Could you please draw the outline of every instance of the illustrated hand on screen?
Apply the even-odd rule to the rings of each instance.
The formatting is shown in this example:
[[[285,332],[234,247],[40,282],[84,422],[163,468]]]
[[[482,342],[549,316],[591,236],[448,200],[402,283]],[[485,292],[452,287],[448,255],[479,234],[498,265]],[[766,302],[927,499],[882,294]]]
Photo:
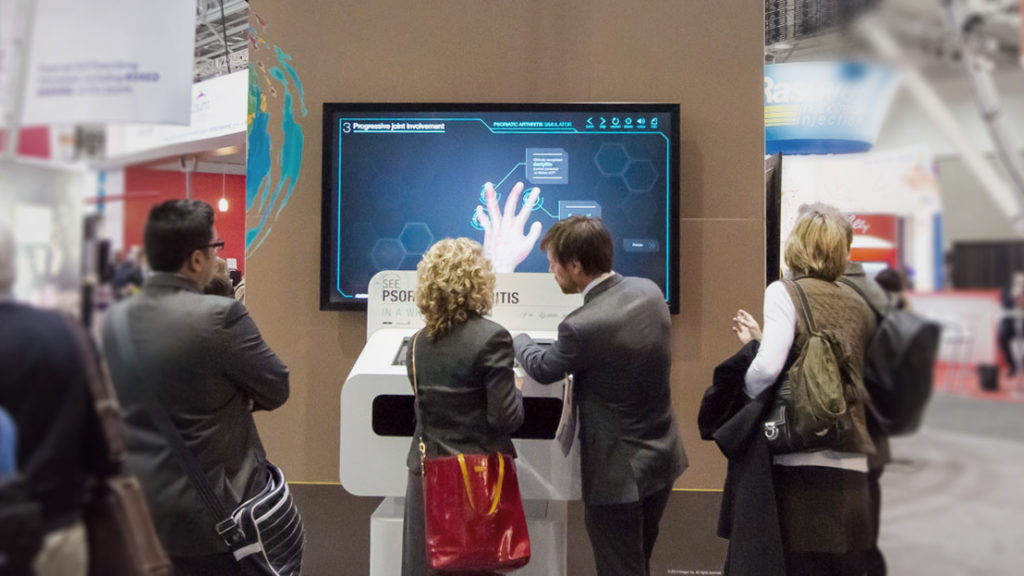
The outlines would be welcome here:
[[[476,218],[485,231],[483,244],[484,256],[489,259],[496,273],[511,272],[530,254],[540,236],[542,226],[540,222],[534,222],[531,226],[528,234],[524,234],[524,228],[540,193],[540,188],[534,187],[517,215],[515,209],[524,188],[523,182],[519,182],[512,188],[506,201],[504,213],[499,209],[496,193],[492,184],[488,182],[485,186],[486,215],[482,206],[477,207]]]

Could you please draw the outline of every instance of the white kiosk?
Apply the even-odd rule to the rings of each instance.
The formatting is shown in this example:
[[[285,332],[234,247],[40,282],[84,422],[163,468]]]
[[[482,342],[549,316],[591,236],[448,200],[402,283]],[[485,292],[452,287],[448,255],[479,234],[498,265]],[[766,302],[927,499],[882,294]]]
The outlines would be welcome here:
[[[407,476],[406,459],[414,428],[413,395],[405,367],[406,347],[413,333],[424,325],[413,298],[416,287],[415,271],[381,271],[370,280],[368,295],[367,342],[342,388],[340,404],[340,482],[353,495],[386,497],[371,517],[370,576],[392,576],[401,572],[402,525]],[[565,457],[554,435],[562,410],[562,383],[543,386],[525,376],[523,387],[525,422],[513,438],[517,453],[517,472],[531,539],[531,561],[515,575],[562,576],[566,574],[566,500],[581,498],[578,442]],[[581,295],[563,295],[549,274],[514,273],[498,275],[491,318],[513,333],[525,332],[537,339],[555,339],[558,323],[569,313],[583,304]]]

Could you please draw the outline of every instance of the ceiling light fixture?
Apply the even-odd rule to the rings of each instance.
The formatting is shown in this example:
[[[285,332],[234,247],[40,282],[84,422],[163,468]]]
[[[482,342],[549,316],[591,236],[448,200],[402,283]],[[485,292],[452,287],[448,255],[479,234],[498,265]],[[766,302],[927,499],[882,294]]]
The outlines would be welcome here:
[[[218,203],[218,207],[220,212],[228,212],[229,204],[225,194],[225,185],[226,179],[225,170],[222,165],[222,197]]]

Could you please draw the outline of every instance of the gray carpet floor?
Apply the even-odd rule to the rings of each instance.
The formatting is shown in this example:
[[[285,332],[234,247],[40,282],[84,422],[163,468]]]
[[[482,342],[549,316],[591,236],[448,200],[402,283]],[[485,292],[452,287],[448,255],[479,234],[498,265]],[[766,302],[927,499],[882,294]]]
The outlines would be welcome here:
[[[1024,405],[938,394],[933,399],[921,430],[913,435],[892,439],[894,461],[882,476],[883,500],[881,546],[889,564],[889,574],[895,576],[1024,576]]]

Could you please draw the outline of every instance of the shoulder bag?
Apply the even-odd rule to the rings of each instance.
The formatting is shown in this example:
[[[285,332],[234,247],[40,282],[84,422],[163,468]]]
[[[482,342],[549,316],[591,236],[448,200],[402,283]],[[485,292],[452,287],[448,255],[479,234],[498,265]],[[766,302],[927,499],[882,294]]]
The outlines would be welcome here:
[[[447,573],[470,572],[506,572],[525,566],[530,560],[530,541],[521,499],[513,455],[504,454],[459,454],[455,456],[427,458],[424,440],[421,436],[418,440],[421,460],[427,558],[430,569]],[[416,347],[417,333],[412,342],[412,366],[417,418],[419,418],[419,400],[416,370]]]
[[[131,340],[127,320],[127,308],[123,306],[113,309],[111,320],[122,360],[135,375],[145,397],[146,409],[189,477],[190,482],[214,517],[221,519],[215,529],[232,553],[242,573],[248,576],[299,576],[305,540],[304,527],[281,470],[268,461],[266,465],[269,478],[263,490],[250,500],[240,503],[230,514],[216,495],[197,458],[188,448],[166,410],[157,398],[153,379],[145,375]]]
[[[837,360],[839,345],[830,334],[818,330],[806,294],[797,281],[785,281],[794,285],[798,298],[796,308],[800,313],[808,334],[795,360],[778,385],[773,404],[763,424],[763,432],[770,451],[776,454],[830,449],[840,445],[852,435],[853,425],[848,412],[842,371]]]
[[[102,468],[105,472],[95,479],[88,491],[84,513],[89,549],[89,575],[94,576],[172,576],[173,568],[159,540],[141,485],[135,476],[124,472],[125,448],[120,409],[103,363],[96,355],[83,329],[70,318],[65,319],[75,340],[77,353],[86,372],[94,409],[106,446],[106,462]]]

